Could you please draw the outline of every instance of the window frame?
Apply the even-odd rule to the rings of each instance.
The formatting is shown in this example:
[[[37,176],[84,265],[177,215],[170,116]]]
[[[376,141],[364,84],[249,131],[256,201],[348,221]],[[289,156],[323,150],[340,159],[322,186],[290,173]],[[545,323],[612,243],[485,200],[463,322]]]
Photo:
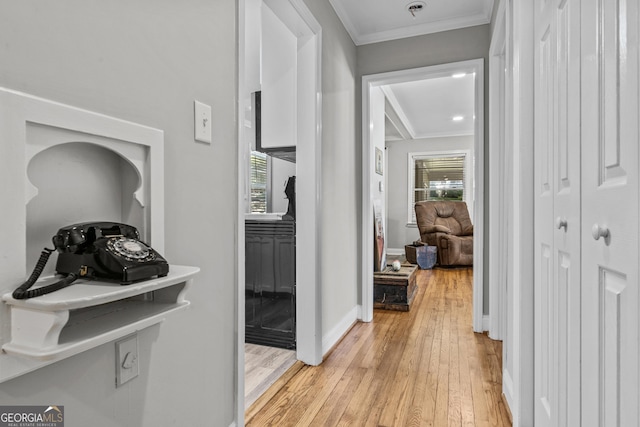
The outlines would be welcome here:
[[[464,154],[464,173],[465,179],[464,186],[463,201],[466,202],[471,218],[473,218],[473,186],[474,178],[472,150],[464,149],[451,150],[412,152],[407,154],[407,215],[407,227],[417,227],[417,223],[415,217],[414,202],[415,186],[415,161],[424,159],[448,157],[458,157]]]

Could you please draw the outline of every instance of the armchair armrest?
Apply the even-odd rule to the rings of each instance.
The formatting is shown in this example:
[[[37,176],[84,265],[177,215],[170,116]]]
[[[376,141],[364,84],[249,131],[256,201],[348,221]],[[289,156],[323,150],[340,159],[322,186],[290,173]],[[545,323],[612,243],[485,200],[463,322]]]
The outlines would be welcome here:
[[[431,233],[435,233],[439,232],[443,233],[450,234],[452,233],[451,229],[443,225],[434,225],[430,227],[428,227],[426,232]]]
[[[473,236],[458,236],[441,233],[438,233],[436,239],[436,243],[438,247],[438,258],[441,265],[473,265]]]

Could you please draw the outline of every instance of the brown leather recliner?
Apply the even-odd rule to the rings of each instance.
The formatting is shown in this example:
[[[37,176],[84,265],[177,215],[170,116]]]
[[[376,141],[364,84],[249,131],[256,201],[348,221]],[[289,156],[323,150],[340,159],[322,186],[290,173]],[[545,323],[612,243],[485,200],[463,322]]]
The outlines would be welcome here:
[[[450,201],[424,201],[415,203],[416,219],[422,242],[437,247],[437,256],[438,264],[443,266],[466,265],[473,265],[473,227],[467,207],[466,202]]]

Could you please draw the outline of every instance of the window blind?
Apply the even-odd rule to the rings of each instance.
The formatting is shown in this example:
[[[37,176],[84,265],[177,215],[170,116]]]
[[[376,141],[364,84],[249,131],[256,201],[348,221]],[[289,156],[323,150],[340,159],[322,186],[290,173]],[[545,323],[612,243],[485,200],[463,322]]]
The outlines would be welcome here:
[[[416,223],[414,204],[419,201],[444,200],[465,201],[466,169],[465,154],[432,156],[424,155],[413,155],[412,160],[412,178],[410,182],[411,187],[408,210],[408,217],[411,223]]]
[[[267,213],[267,158],[266,154],[260,152],[252,151],[250,159],[250,192],[251,196],[250,205],[251,213]]]

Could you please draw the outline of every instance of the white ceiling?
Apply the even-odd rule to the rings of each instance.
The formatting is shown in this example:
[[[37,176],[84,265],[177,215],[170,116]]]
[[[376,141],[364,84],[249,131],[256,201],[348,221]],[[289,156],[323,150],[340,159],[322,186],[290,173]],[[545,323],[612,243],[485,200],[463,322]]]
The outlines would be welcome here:
[[[356,45],[372,43],[478,25],[490,23],[494,0],[365,0],[329,0]],[[421,3],[424,7],[415,13],[415,17],[408,11],[408,6],[415,3]]]
[[[450,30],[489,23],[495,0],[329,0],[356,45],[360,45]],[[474,129],[473,116],[474,100],[473,75],[467,75],[462,78],[440,77],[405,83],[394,84],[383,87],[387,99],[386,116],[386,137],[388,141],[459,135],[472,135]],[[412,15],[408,9],[413,4],[419,4],[424,7]],[[462,116],[463,120],[457,121],[452,120],[454,116]]]
[[[386,108],[387,121],[385,127],[387,141],[396,140],[428,138],[448,136],[469,135],[474,134],[474,74],[467,74],[462,77],[441,77],[382,86],[388,102]]]

